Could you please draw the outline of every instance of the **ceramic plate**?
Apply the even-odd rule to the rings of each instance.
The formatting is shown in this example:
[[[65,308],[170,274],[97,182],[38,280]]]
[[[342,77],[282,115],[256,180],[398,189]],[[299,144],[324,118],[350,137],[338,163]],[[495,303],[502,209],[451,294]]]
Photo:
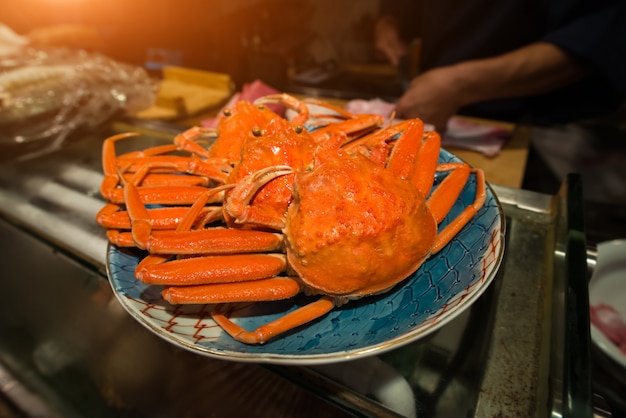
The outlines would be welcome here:
[[[619,364],[626,370],[626,240],[616,240],[598,243],[596,266],[589,287],[589,294],[591,314],[591,337],[594,344],[605,354]],[[625,347],[622,351],[618,346],[620,343]]]
[[[109,246],[107,264],[110,281],[115,294],[126,310],[143,325],[167,341],[197,353],[222,359],[251,362],[301,365],[331,363],[384,352],[420,339],[436,330],[457,316],[471,305],[487,288],[495,276],[503,257],[505,222],[499,202],[491,189],[487,187],[487,198],[485,204],[473,219],[444,249],[425,262],[420,269],[387,293],[354,301],[332,311],[323,318],[260,345],[247,345],[234,340],[217,326],[210,317],[212,305],[188,305],[172,306],[160,298],[161,286],[145,286],[136,280],[133,273],[142,254]],[[287,301],[239,305],[232,318],[246,329],[254,329],[314,299],[303,295]],[[476,184],[472,176],[443,224],[474,200]],[[440,155],[440,163],[460,160],[443,149]]]

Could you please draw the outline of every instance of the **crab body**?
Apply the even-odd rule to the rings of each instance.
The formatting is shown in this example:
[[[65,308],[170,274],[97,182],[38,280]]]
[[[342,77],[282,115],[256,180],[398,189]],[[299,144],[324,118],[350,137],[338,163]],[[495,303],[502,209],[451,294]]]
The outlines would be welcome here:
[[[293,125],[281,118],[275,118],[260,129],[254,129],[244,140],[241,145],[241,159],[227,178],[227,183],[238,185],[227,193],[224,208],[225,219],[231,226],[260,227],[270,227],[278,230],[283,227],[283,216],[292,200],[293,174],[279,176],[270,182],[259,181],[255,174],[268,167],[283,166],[298,170],[309,164],[312,159],[315,146],[313,139],[302,127]]]
[[[429,211],[423,195],[406,181],[398,181],[393,173],[359,154],[353,155],[337,152],[333,157],[317,158],[313,170],[296,173],[294,200],[288,211],[285,231],[288,261],[305,285],[319,293],[351,299],[386,291],[415,271],[430,253],[437,229],[435,219]]]

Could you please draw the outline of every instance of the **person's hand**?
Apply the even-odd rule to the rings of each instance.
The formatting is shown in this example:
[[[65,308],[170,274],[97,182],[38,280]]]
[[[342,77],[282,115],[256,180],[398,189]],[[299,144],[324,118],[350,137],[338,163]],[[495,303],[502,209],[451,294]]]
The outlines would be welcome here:
[[[444,132],[448,121],[459,109],[463,104],[455,87],[454,72],[448,67],[441,67],[421,74],[412,80],[406,92],[396,103],[396,116],[400,118],[419,118],[425,123],[432,124],[438,132]]]
[[[408,50],[406,44],[401,38],[396,24],[393,18],[389,16],[384,16],[376,22],[374,35],[375,49],[380,53],[394,66],[398,66],[401,58],[406,55]]]

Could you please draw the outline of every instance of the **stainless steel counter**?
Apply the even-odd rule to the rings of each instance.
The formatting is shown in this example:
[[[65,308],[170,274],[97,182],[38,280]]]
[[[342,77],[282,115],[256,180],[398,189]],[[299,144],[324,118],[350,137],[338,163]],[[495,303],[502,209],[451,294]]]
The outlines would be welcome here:
[[[507,223],[506,253],[502,267],[490,288],[470,309],[432,335],[379,357],[343,363],[332,367],[269,367],[218,361],[183,351],[150,334],[125,314],[112,295],[105,273],[106,239],[103,231],[93,220],[104,202],[98,192],[101,179],[100,150],[102,138],[121,130],[140,130],[150,144],[169,140],[176,129],[170,126],[130,126],[118,122],[108,131],[80,139],[57,153],[22,162],[3,162],[0,166],[0,223],[3,270],[0,289],[5,301],[0,308],[0,364],[11,378],[61,416],[80,415],[94,409],[119,416],[167,416],[178,411],[180,416],[205,416],[218,410],[215,416],[237,416],[253,401],[264,406],[268,416],[308,416],[324,408],[328,416],[538,416],[561,415],[591,416],[592,402],[589,369],[589,347],[584,228],[582,222],[580,185],[576,176],[570,176],[557,196],[492,186],[505,212]],[[87,394],[78,398],[70,393],[79,386]],[[239,407],[222,405],[226,399]]]

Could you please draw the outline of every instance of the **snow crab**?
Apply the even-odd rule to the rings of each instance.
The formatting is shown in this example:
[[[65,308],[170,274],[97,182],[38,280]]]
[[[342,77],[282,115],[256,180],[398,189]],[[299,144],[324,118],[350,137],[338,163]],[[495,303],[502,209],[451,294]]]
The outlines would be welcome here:
[[[101,194],[110,202],[97,214],[97,221],[108,230],[109,241],[119,246],[134,246],[155,253],[174,253],[177,249],[166,243],[178,243],[180,254],[200,251],[192,242],[206,242],[205,236],[216,233],[197,226],[222,220],[230,227],[250,229],[255,227],[280,229],[282,224],[268,225],[268,219],[278,220],[291,201],[292,176],[281,177],[262,187],[250,180],[263,174],[262,169],[277,165],[299,168],[311,162],[314,145],[322,140],[327,132],[323,129],[312,135],[301,126],[309,116],[308,109],[303,103],[288,95],[282,94],[263,97],[254,104],[247,102],[238,102],[233,109],[225,109],[217,131],[194,127],[175,137],[174,143],[116,156],[114,145],[118,141],[136,136],[132,133],[116,135],[104,141],[102,154],[105,177],[101,187]],[[376,115],[356,116],[343,112],[336,126],[349,135],[371,131],[382,123],[382,118]],[[201,209],[204,221],[197,221],[194,230],[182,231],[178,227],[188,208],[200,198],[207,204],[217,204],[221,206],[206,206]],[[279,103],[299,112],[291,122],[279,117],[265,106],[266,103]],[[207,136],[216,140],[206,150],[199,142]],[[246,204],[242,204],[241,193],[245,186],[249,189]],[[160,205],[163,207],[146,209],[146,205]],[[241,187],[230,191],[239,182]],[[188,155],[171,154],[182,151]],[[170,236],[176,231],[177,240]],[[252,233],[241,233],[248,238]],[[215,251],[212,247],[205,250]]]
[[[274,115],[260,129],[256,121],[237,145],[240,149],[240,158],[224,178],[212,187],[193,186],[205,189],[190,205],[178,210],[175,220],[161,231],[155,210],[147,208],[146,193],[141,194],[138,178],[158,168],[160,163],[149,162],[126,181],[121,174],[120,157],[116,164],[117,178],[105,167],[105,182],[123,184],[123,203],[127,211],[122,213],[110,207],[101,212],[125,218],[112,224],[121,229],[131,229],[108,236],[118,245],[138,246],[149,253],[137,266],[135,277],[144,283],[164,286],[162,297],[172,304],[214,304],[213,320],[235,339],[246,344],[260,344],[323,316],[335,307],[356,299],[389,291],[420,267],[423,262],[446,245],[482,207],[486,194],[483,172],[462,163],[438,164],[440,138],[436,132],[424,132],[424,125],[418,118],[382,129],[379,118],[344,115],[343,119],[313,133],[300,128],[307,115],[303,116],[296,125]],[[230,307],[239,302],[265,302],[291,298],[302,292],[319,298],[255,330],[245,330],[229,318]],[[477,188],[474,201],[443,227],[439,227],[472,174],[476,177]],[[447,173],[442,182],[433,190],[436,172]],[[202,161],[223,157],[209,152]]]

